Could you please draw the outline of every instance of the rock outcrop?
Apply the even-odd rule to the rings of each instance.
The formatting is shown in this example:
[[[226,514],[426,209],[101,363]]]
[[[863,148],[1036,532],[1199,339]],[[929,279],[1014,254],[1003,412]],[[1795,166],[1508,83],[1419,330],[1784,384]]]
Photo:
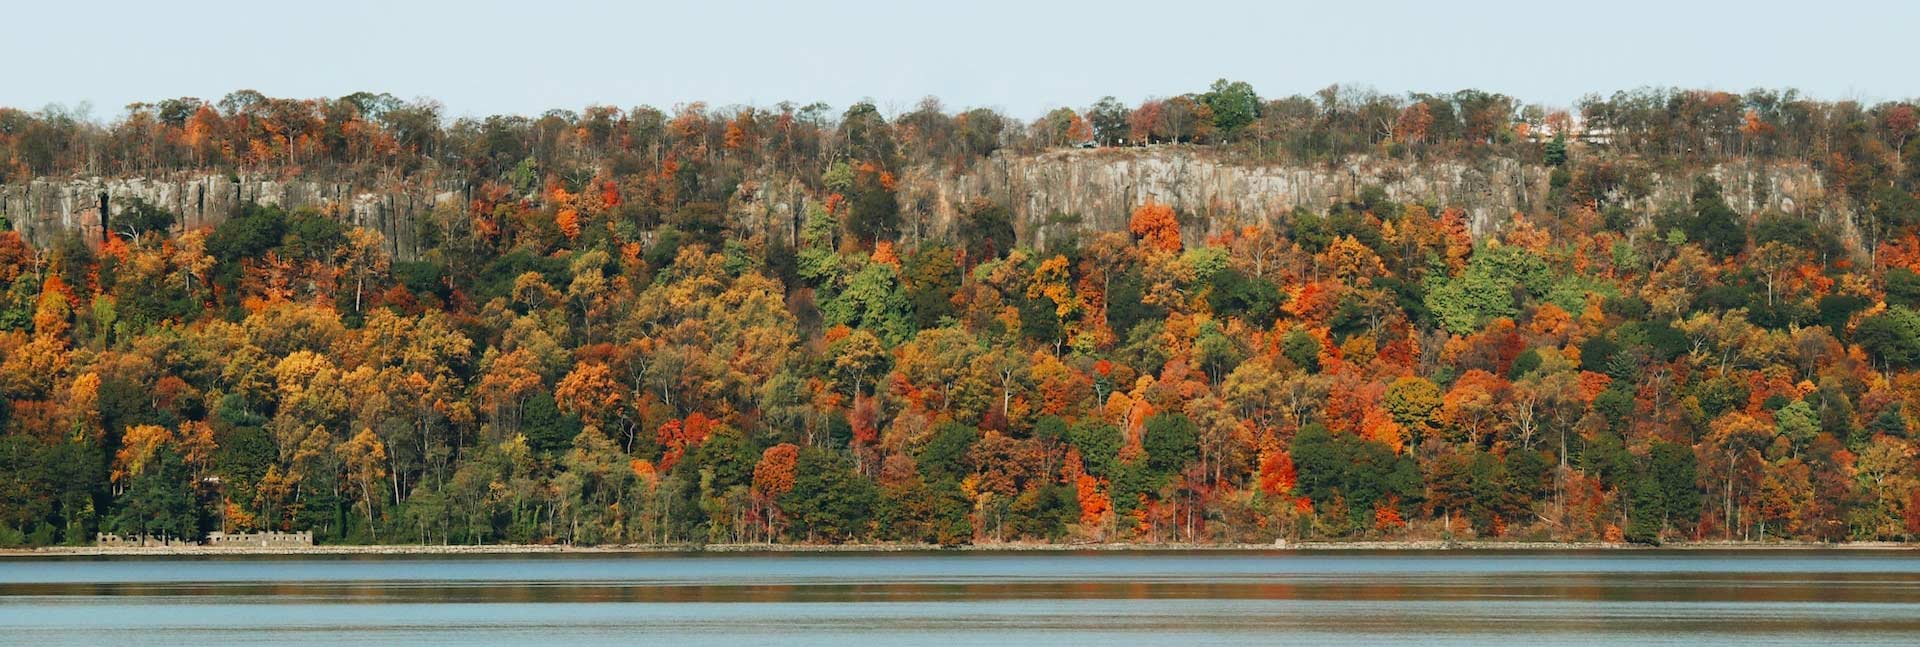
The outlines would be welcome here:
[[[1476,233],[1491,232],[1515,213],[1539,210],[1548,196],[1550,168],[1509,159],[1425,163],[1357,158],[1335,166],[1253,165],[1226,162],[1211,150],[1167,146],[1138,149],[1065,150],[1030,156],[996,155],[964,173],[945,174],[922,181],[916,188],[933,194],[924,202],[934,205],[926,235],[943,238],[955,230],[964,199],[983,195],[1010,207],[1021,244],[1041,247],[1073,231],[1124,231],[1132,208],[1148,200],[1169,204],[1182,214],[1184,235],[1192,242],[1241,224],[1270,223],[1296,208],[1322,210],[1340,200],[1353,199],[1368,185],[1383,188],[1390,199],[1461,207],[1469,213]],[[1731,205],[1747,214],[1770,210],[1815,216],[1828,201],[1819,174],[1803,164],[1735,163],[1701,170],[1718,178]],[[1648,173],[1647,192],[1633,206],[1650,211],[1690,198],[1693,174]]]
[[[67,232],[76,232],[93,241],[102,237],[101,205],[107,206],[106,226],[112,228],[115,216],[138,199],[168,209],[180,217],[176,227],[187,229],[217,225],[244,203],[253,202],[291,208],[312,208],[333,215],[352,225],[376,229],[386,237],[389,252],[405,258],[416,252],[417,221],[442,203],[458,209],[467,203],[464,182],[456,180],[396,182],[370,187],[308,179],[282,179],[263,176],[183,173],[165,177],[37,179],[25,184],[0,185],[0,217],[34,244],[45,246]]]
[[[1540,210],[1549,192],[1550,168],[1511,159],[1421,162],[1357,157],[1336,165],[1243,164],[1225,160],[1215,149],[1158,145],[1148,148],[1059,150],[1030,156],[998,153],[961,171],[920,169],[906,174],[900,189],[907,237],[949,239],[957,232],[961,209],[968,200],[981,196],[1009,206],[1019,243],[1044,249],[1080,231],[1124,231],[1133,207],[1150,200],[1172,205],[1180,214],[1190,243],[1239,225],[1274,221],[1296,208],[1319,210],[1378,185],[1393,201],[1434,203],[1466,209],[1476,232],[1494,231],[1514,213]],[[217,225],[238,206],[250,200],[290,208],[311,208],[384,233],[391,253],[404,259],[417,255],[417,222],[437,207],[459,210],[468,205],[468,182],[459,178],[397,180],[370,186],[313,179],[183,173],[167,177],[36,179],[29,183],[0,186],[0,216],[34,243],[44,246],[70,230],[98,241],[104,195],[109,222],[136,197],[176,212],[185,228]],[[1828,201],[1820,175],[1802,163],[1729,163],[1698,171],[1718,177],[1732,206],[1749,214],[1769,209],[1823,218],[1845,214]],[[735,206],[734,218],[744,230],[795,233],[803,194],[789,179],[761,178],[755,186],[783,189],[740,192],[757,198]],[[1650,211],[1688,199],[1694,173],[1646,173],[1645,191],[1634,206]]]

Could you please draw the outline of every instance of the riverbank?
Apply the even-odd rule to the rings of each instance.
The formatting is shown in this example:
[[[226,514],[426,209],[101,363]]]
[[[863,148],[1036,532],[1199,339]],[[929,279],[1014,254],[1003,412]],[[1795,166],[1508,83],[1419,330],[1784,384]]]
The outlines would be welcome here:
[[[0,549],[0,558],[87,556],[111,557],[236,556],[265,555],[468,556],[542,554],[631,554],[864,553],[927,552],[982,553],[1036,552],[1128,552],[1151,553],[1178,552],[1418,552],[1465,551],[1572,552],[1655,550],[1650,546],[1593,542],[1445,541],[1409,541],[1292,542],[1269,544],[1106,543],[1076,544],[1003,543],[944,547],[930,544],[750,544],[573,546],[569,545],[324,545],[305,547],[200,546],[144,547],[70,546]],[[1696,542],[1664,544],[1656,549],[1711,551],[1845,550],[1908,551],[1920,552],[1920,544],[1869,542],[1835,544],[1798,542]]]

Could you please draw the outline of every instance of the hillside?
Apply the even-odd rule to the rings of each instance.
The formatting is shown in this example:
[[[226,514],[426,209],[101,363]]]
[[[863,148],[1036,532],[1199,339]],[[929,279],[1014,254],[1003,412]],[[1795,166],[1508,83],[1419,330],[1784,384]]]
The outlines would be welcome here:
[[[294,101],[249,93],[141,104],[112,124],[0,108],[0,546],[87,543],[96,532],[195,538],[209,531],[312,530],[321,543],[1216,542],[1479,539],[1632,542],[1703,540],[1907,541],[1920,535],[1920,310],[1920,153],[1914,105],[1811,101],[1786,92],[1641,91],[1588,101],[1573,115],[1482,92],[1397,96],[1340,92],[1271,99],[1225,81],[1194,95],[1055,111],[1030,124],[985,110],[948,111],[935,102],[892,116],[870,106],[607,108],[444,120],[437,105],[377,95]]]

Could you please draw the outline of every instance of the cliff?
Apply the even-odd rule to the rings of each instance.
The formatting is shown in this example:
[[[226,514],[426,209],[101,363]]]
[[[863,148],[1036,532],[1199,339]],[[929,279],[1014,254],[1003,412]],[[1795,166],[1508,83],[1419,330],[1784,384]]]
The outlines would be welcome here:
[[[179,217],[178,228],[187,229],[217,225],[244,203],[253,202],[289,208],[314,208],[354,225],[378,230],[386,237],[389,253],[406,258],[417,252],[415,223],[442,202],[458,208],[466,204],[464,182],[456,180],[392,182],[369,187],[312,179],[282,179],[268,176],[184,173],[162,177],[35,179],[28,184],[0,185],[0,216],[35,245],[45,246],[70,230],[94,241],[101,238],[103,200],[108,210],[107,227],[112,227],[113,218],[138,198],[171,211]]]
[[[1216,151],[1179,146],[1059,150],[1031,156],[997,153],[963,170],[918,169],[906,174],[900,188],[907,237],[949,239],[957,232],[962,204],[980,196],[1008,205],[1020,244],[1046,249],[1076,231],[1124,231],[1132,208],[1149,200],[1170,204],[1180,212],[1190,244],[1233,227],[1259,222],[1271,223],[1297,207],[1318,210],[1377,185],[1394,201],[1434,203],[1466,209],[1477,233],[1493,231],[1513,213],[1540,210],[1549,192],[1549,168],[1510,159],[1422,162],[1361,158],[1320,166],[1242,164],[1223,160]],[[416,179],[365,186],[302,178],[184,173],[166,177],[38,179],[26,184],[0,185],[0,215],[36,245],[45,245],[70,230],[96,241],[100,236],[102,195],[111,218],[137,197],[179,213],[186,229],[213,225],[248,200],[290,208],[310,207],[385,234],[392,254],[407,259],[418,253],[415,223],[439,205],[462,210],[467,203],[467,183],[460,178]],[[1829,200],[1819,173],[1802,163],[1730,163],[1699,170],[1719,178],[1731,206],[1750,214],[1768,210],[1826,218],[1845,215],[1845,209]],[[801,195],[792,182],[769,176],[756,185],[775,188],[753,202],[734,205],[736,224],[747,229],[796,232]],[[1644,195],[1620,199],[1648,213],[1688,198],[1694,173],[1646,172]]]
[[[958,222],[958,208],[967,197],[986,196],[1010,207],[1021,243],[1042,248],[1074,230],[1125,231],[1132,207],[1150,200],[1172,205],[1181,215],[1188,244],[1239,225],[1273,221],[1297,207],[1319,211],[1339,200],[1355,198],[1364,187],[1379,186],[1396,202],[1433,202],[1466,209],[1478,234],[1493,231],[1513,213],[1541,209],[1549,191],[1550,168],[1509,159],[1425,163],[1358,158],[1333,166],[1246,165],[1222,161],[1216,152],[1165,145],[1142,149],[1089,149],[1056,151],[1033,156],[998,155],[966,172],[923,178],[910,190],[928,193],[919,201],[933,205],[927,235],[949,236]],[[1770,209],[1813,217],[1831,216],[1821,176],[1802,164],[1734,163],[1700,170],[1719,179],[1730,206],[1750,214]],[[1614,196],[1647,213],[1690,197],[1694,174],[1648,172],[1644,197]]]

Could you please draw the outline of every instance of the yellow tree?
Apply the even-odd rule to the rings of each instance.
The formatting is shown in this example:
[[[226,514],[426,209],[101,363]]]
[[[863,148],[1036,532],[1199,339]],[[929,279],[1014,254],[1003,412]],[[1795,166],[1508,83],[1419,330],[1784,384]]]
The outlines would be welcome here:
[[[291,449],[309,428],[336,423],[349,411],[349,394],[344,386],[342,374],[325,355],[303,350],[294,352],[281,360],[273,370],[279,402],[272,426],[277,430],[276,438],[283,452]]]
[[[593,323],[597,316],[606,310],[613,285],[606,277],[602,268],[609,262],[609,256],[599,249],[578,254],[569,265],[573,278],[568,286],[567,296],[582,311],[583,337],[591,343],[593,337]]]
[[[117,496],[129,481],[140,475],[159,449],[172,440],[172,432],[163,427],[155,425],[135,425],[126,429],[122,435],[122,445],[115,455],[109,479],[114,483],[114,492]]]
[[[367,283],[370,279],[385,272],[391,264],[384,249],[384,238],[376,231],[362,227],[354,227],[345,234],[345,242],[336,253],[337,260],[354,282],[354,312],[362,312],[363,295]]]
[[[1437,412],[1442,407],[1442,397],[1437,385],[1423,377],[1405,376],[1394,381],[1388,388],[1383,399],[1383,405],[1395,422],[1415,436],[1415,443],[1424,440],[1432,428]]]
[[[580,364],[557,384],[554,394],[560,411],[578,416],[588,424],[601,425],[609,418],[609,414],[618,410],[624,400],[620,383],[613,378],[612,372],[605,363]]]
[[[474,394],[480,403],[488,407],[496,423],[508,423],[508,431],[517,430],[520,405],[542,385],[539,362],[534,354],[525,349],[520,349],[502,354],[495,354],[491,349],[483,362],[484,368]]]
[[[1339,236],[1332,241],[1322,255],[1321,262],[1336,279],[1352,284],[1383,276],[1387,273],[1384,264],[1375,252],[1351,236]]]
[[[35,306],[32,319],[35,334],[48,339],[64,340],[69,329],[72,306],[67,287],[57,274],[50,274],[44,281]]]
[[[378,530],[374,515],[375,498],[372,493],[375,489],[375,483],[387,476],[388,453],[385,444],[369,429],[362,429],[357,435],[339,446],[338,452],[345,465],[349,479],[361,490],[360,504],[366,512],[369,530],[377,540]]]

